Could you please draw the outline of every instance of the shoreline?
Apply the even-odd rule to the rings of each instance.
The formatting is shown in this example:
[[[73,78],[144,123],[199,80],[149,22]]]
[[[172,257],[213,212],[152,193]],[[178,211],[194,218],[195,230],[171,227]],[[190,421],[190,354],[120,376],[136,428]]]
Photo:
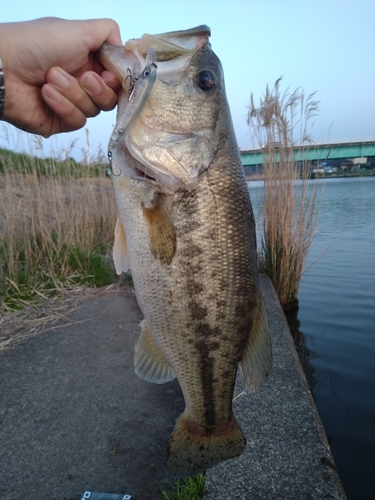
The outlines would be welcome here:
[[[375,177],[375,170],[370,173],[364,173],[342,174],[324,174],[317,176],[312,176],[309,180],[337,178],[343,179],[344,178],[360,178]],[[264,175],[256,173],[250,175],[245,173],[246,181],[260,181],[264,180]]]

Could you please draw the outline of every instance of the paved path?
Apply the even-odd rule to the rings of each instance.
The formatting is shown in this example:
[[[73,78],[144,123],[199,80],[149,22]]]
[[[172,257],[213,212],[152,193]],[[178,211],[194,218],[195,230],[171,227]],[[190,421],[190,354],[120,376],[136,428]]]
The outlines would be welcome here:
[[[79,500],[85,490],[136,495],[136,499],[158,499],[161,486],[173,480],[165,470],[166,451],[169,435],[173,429],[175,420],[183,410],[183,398],[177,382],[161,385],[148,384],[138,379],[133,370],[133,351],[139,330],[138,325],[142,317],[132,290],[122,290],[118,293],[109,293],[83,303],[69,318],[71,322],[86,320],[36,337],[14,350],[0,353],[1,420],[0,433],[0,500]]]
[[[167,443],[176,419],[183,410],[183,399],[177,381],[159,386],[138,380],[133,369],[133,350],[138,334],[141,315],[132,290],[122,290],[101,295],[84,303],[68,317],[71,324],[31,339],[16,349],[0,353],[0,385],[1,389],[0,426],[0,500],[79,500],[85,490],[133,495],[134,500],[160,499],[160,488],[174,481],[165,468]],[[292,499],[340,499],[344,497],[328,446],[298,362],[283,316],[268,280],[261,280],[270,314],[275,364],[270,379],[258,392],[239,397],[234,404],[235,413],[248,439],[247,449],[242,456],[219,465],[207,474],[207,499],[247,499],[251,500]],[[237,394],[243,389],[238,385]]]

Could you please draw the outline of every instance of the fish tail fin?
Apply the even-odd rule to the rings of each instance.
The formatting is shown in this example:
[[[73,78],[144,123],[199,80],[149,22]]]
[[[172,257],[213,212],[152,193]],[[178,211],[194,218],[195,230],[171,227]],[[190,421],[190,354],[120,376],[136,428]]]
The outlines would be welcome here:
[[[211,433],[205,431],[202,427],[197,426],[184,412],[177,421],[169,442],[168,451],[167,468],[173,473],[180,477],[188,476],[199,473],[225,460],[236,457],[242,453],[246,445],[246,439],[239,425],[233,415],[224,429],[215,431]]]

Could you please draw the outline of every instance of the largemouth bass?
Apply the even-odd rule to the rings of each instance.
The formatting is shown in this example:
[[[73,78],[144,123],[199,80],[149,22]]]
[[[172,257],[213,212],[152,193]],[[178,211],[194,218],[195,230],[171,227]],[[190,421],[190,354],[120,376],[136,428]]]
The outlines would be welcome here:
[[[227,101],[221,64],[208,42],[210,31],[206,25],[189,30],[153,36],[147,35],[127,42],[124,47],[103,46],[99,53],[105,68],[116,72],[125,87],[119,100],[117,120],[109,145],[113,182],[119,214],[115,230],[114,259],[117,272],[131,271],[139,305],[144,315],[140,337],[135,348],[135,372],[140,378],[152,383],[165,383],[177,377],[185,399],[185,411],[177,421],[169,442],[167,467],[181,477],[197,473],[242,453],[247,442],[232,412],[232,400],[238,365],[240,364],[247,389],[256,389],[265,380],[271,369],[271,350],[267,317],[258,282],[255,226],[252,208]]]

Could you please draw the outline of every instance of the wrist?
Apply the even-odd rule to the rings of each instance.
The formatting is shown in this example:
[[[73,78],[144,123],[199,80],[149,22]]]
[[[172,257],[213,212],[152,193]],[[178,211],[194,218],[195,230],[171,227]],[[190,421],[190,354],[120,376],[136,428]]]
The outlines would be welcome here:
[[[6,56],[7,38],[7,23],[0,23],[0,120],[5,120],[5,74],[7,74],[6,66],[7,66]]]
[[[3,64],[1,58],[0,59],[0,120],[2,120],[4,112],[5,106],[5,84],[4,77]]]

